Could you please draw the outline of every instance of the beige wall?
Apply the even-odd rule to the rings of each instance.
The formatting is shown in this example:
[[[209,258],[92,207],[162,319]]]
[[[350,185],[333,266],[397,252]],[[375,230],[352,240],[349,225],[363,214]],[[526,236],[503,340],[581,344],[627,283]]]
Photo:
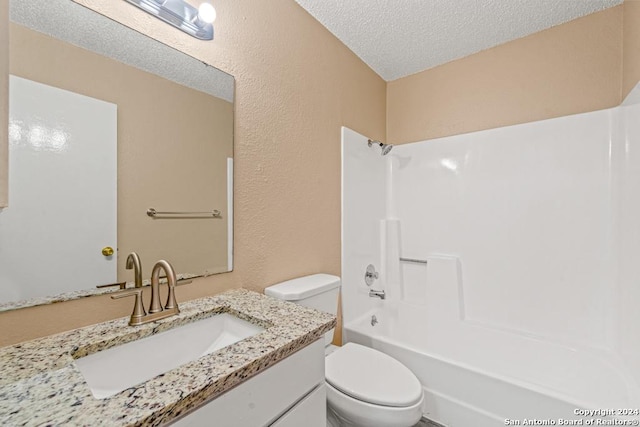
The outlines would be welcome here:
[[[623,70],[622,99],[626,96],[640,80],[640,0],[625,0],[624,5],[623,40],[623,51],[624,55]]]
[[[623,4],[570,22],[389,83],[387,87],[387,143],[405,143],[561,116],[611,107],[619,104],[621,100]]]
[[[227,271],[227,172],[227,158],[233,156],[233,105],[226,101],[183,86],[15,24],[11,24],[11,74],[113,103],[118,107],[118,281],[132,280],[132,273],[125,270],[126,255],[134,250],[142,257],[144,277],[149,277],[153,262],[160,259],[169,259],[177,272],[201,274],[205,271]],[[179,210],[202,211],[218,209],[226,214],[220,219],[151,220],[145,213],[149,207],[167,211]],[[101,283],[88,283],[88,288]],[[47,295],[57,294],[53,288]],[[113,243],[101,242],[102,247]]]
[[[345,125],[373,138],[402,143],[616,106],[622,98],[623,8],[626,12],[625,47],[638,40],[628,20],[637,15],[636,0],[471,56],[386,84],[321,26],[291,0],[276,0],[268,2],[218,0],[215,41],[199,42],[134,9],[125,2],[106,0],[78,0],[94,9],[236,76],[235,211],[235,272],[202,279],[178,289],[178,298],[182,301],[240,286],[257,290],[281,280],[316,272],[340,273],[340,125]],[[88,299],[0,314],[1,345],[129,314],[130,301],[112,301],[102,296]],[[627,68],[639,57],[628,48],[625,52],[625,87],[639,78]]]
[[[385,82],[292,0],[261,2],[250,0],[222,0],[217,2],[216,40],[209,42],[200,42],[135,9],[127,3],[108,0],[82,1],[109,16],[236,76],[235,179],[235,268],[233,272],[212,276],[178,288],[178,300],[183,301],[238,287],[260,290],[273,283],[301,275],[322,272],[340,274],[340,126],[345,125],[374,138],[381,139],[385,137]],[[0,314],[0,345],[11,343],[130,314],[131,302],[99,297]]]
[[[9,62],[8,42],[9,36],[8,0],[0,0],[0,208],[7,206],[8,198],[8,100],[8,84]]]

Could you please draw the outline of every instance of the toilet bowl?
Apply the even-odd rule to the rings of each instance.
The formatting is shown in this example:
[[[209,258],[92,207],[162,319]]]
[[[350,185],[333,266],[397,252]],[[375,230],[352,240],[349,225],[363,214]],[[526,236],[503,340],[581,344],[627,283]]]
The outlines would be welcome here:
[[[401,363],[390,356],[374,349],[353,343],[348,343],[341,347],[331,346],[333,330],[325,334],[325,382],[327,393],[327,427],[411,427],[421,419],[424,398],[421,384],[412,372]],[[291,280],[266,288],[264,294],[280,299],[296,303],[334,314],[337,312],[337,301],[340,285],[340,278],[326,274],[317,274]]]
[[[327,392],[328,407],[339,421],[341,426],[394,427],[409,427],[415,425],[421,418],[424,398],[421,385],[413,373],[398,361],[379,351],[353,343],[348,343],[325,358],[325,381]]]

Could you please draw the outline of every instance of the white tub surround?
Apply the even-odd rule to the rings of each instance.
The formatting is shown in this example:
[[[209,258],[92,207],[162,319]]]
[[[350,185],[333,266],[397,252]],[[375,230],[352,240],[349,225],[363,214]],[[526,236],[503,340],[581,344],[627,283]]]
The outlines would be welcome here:
[[[64,425],[145,426],[160,425],[175,419],[213,398],[222,394],[321,338],[324,333],[335,326],[335,317],[312,309],[279,301],[254,292],[240,289],[180,304],[181,314],[134,328],[127,325],[128,317],[6,347],[0,349],[0,425]],[[266,328],[264,331],[105,399],[95,399],[74,363],[75,359],[121,344],[135,340],[219,313],[228,313]]]
[[[343,302],[346,339],[377,348],[392,355],[413,370],[426,389],[426,416],[447,425],[499,426],[507,419],[580,419],[573,409],[640,408],[640,345],[634,337],[640,335],[640,286],[640,142],[640,88],[636,88],[624,104],[612,109],[397,146],[385,158],[367,148],[366,138],[343,127]],[[376,265],[381,277],[373,287],[385,289],[387,300],[369,298],[363,276],[368,263]],[[426,262],[401,261],[401,257]],[[371,326],[372,314],[379,323]]]

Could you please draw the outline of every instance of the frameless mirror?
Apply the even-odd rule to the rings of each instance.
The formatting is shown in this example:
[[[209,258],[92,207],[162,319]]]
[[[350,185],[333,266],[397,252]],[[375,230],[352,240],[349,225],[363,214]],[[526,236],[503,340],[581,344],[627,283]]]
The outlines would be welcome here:
[[[161,258],[170,261],[181,279],[230,271],[232,267],[233,146],[234,80],[235,78],[69,0],[11,0],[10,48],[9,207],[0,212],[0,310],[70,299],[118,290],[121,282],[133,282],[133,272],[125,269],[127,255],[135,250],[142,258],[143,278],[148,278],[153,264]]]

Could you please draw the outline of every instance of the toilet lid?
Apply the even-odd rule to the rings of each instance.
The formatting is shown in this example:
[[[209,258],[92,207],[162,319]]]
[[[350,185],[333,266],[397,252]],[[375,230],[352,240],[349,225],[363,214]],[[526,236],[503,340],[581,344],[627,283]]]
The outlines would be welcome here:
[[[422,396],[422,387],[415,375],[405,366],[393,358],[379,351],[353,343],[348,343],[332,353],[325,358],[325,378],[330,385],[342,392],[356,399],[378,405],[397,407],[403,407],[410,406],[419,402]]]

